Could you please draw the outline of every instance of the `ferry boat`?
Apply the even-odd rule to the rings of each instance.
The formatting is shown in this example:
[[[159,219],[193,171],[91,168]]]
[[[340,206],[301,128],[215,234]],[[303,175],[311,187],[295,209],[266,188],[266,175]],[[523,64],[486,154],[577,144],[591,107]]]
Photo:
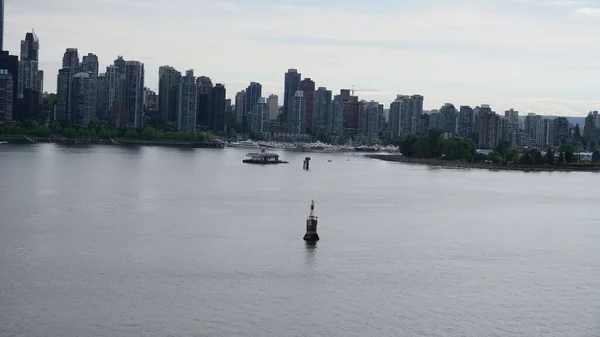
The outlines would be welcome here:
[[[247,148],[257,148],[259,147],[257,143],[251,140],[247,140],[245,141],[233,142],[226,144],[229,146],[228,147]]]
[[[286,164],[289,162],[279,160],[279,155],[274,153],[267,153],[264,148],[258,153],[248,153],[247,155],[248,159],[243,160],[243,163],[254,164]]]

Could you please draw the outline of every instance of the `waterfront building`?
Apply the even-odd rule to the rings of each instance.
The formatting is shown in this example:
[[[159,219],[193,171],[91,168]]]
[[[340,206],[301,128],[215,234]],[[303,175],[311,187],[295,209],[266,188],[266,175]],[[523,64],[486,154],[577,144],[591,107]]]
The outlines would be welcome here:
[[[304,97],[306,105],[306,114],[305,112],[306,118],[305,123],[308,129],[310,129],[312,134],[313,118],[314,105],[315,87],[315,82],[309,78],[305,78],[300,82],[299,86],[299,90],[303,92]]]
[[[177,105],[179,94],[179,85],[181,82],[181,73],[171,66],[167,65],[159,67],[159,76],[158,109],[159,123],[165,124],[171,122],[175,122],[177,119],[176,110],[177,112]]]
[[[279,113],[278,96],[273,94],[272,94],[267,98],[266,102],[268,106],[268,110],[269,118],[270,121],[276,121],[278,118]]]
[[[185,76],[181,78],[179,89],[178,112],[178,129],[181,131],[185,131],[190,132],[195,131],[196,127],[196,80],[193,69],[185,72]]]
[[[292,117],[291,110],[295,97],[296,92],[300,89],[301,74],[295,69],[290,69],[285,73],[284,90],[284,95],[283,108],[282,121],[287,127],[289,133],[294,133],[297,126],[291,121],[295,118]]]
[[[13,101],[14,95],[13,96],[14,86],[13,88],[14,83],[13,76],[5,69],[0,69],[0,125],[6,125],[12,122],[13,118],[13,113],[14,103]]]

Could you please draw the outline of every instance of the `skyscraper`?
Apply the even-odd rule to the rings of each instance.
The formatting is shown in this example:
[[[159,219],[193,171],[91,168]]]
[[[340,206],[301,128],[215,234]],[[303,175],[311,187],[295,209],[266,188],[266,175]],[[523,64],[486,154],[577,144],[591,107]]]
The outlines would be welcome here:
[[[270,94],[266,101],[268,108],[269,120],[273,121],[277,120],[278,114],[279,113],[278,96],[273,94]]]
[[[306,102],[303,91],[296,91],[296,92],[291,103],[290,116],[289,114],[291,127],[289,132],[295,134],[306,134]]]
[[[245,100],[244,117],[242,125],[242,132],[244,133],[252,129],[253,124],[254,126],[253,112],[255,105],[259,100],[262,96],[262,84],[255,82],[251,82],[249,86],[247,87],[245,96]]]
[[[201,76],[196,79],[197,94],[196,107],[197,120],[197,124],[204,127],[208,127],[210,123],[210,110],[211,112],[210,103],[210,93],[213,88],[213,84],[210,77],[205,76]]]
[[[285,73],[284,94],[283,108],[282,121],[282,125],[286,123],[289,133],[294,133],[292,129],[295,129],[291,123],[291,115],[290,113],[294,98],[296,93],[299,89],[301,78],[301,74],[295,69],[288,69],[288,72]]]
[[[108,97],[107,92],[107,79],[105,73],[100,73],[98,76],[96,86],[96,109],[95,113],[98,118],[103,119],[107,119],[107,111],[108,111],[106,102]]]
[[[86,54],[88,55],[83,56],[81,66],[81,71],[83,72],[90,73],[92,77],[97,77],[99,72],[99,61],[97,55],[90,53]]]
[[[144,73],[144,64],[138,61],[126,61],[125,68],[124,107],[119,120],[121,125],[117,124],[117,126],[124,128],[135,128],[142,127],[144,123],[143,118],[144,114],[143,109]]]
[[[411,121],[412,127],[412,133],[420,135],[426,135],[427,130],[422,127],[421,122],[421,116],[423,112],[423,102],[424,98],[420,95],[416,94],[410,97],[413,105],[411,110],[412,122]]]
[[[71,107],[71,117],[70,121],[73,125],[86,127],[92,118],[93,110],[94,97],[96,93],[93,84],[93,79],[89,73],[81,72],[72,76],[71,85],[70,105]]]
[[[363,136],[369,141],[374,141],[379,139],[379,103],[372,101],[365,104],[363,117],[364,121],[362,122],[363,127],[361,131],[363,132]]]
[[[14,83],[12,75],[5,69],[0,69],[0,125],[5,125],[11,122],[13,119],[12,115],[14,106],[13,101],[13,87]]]
[[[261,97],[255,104],[252,110],[253,115],[253,119],[252,132],[256,135],[263,137],[267,137],[269,130],[269,108],[265,98]]]
[[[70,68],[75,69],[79,67],[79,62],[78,49],[76,48],[67,48],[63,56],[62,65],[63,68]]]
[[[224,131],[225,123],[226,101],[226,89],[223,84],[217,83],[211,90],[209,96],[209,129],[215,131]]]
[[[329,109],[331,105],[332,95],[331,91],[324,87],[319,87],[316,91],[314,97],[313,123],[312,128],[314,134],[321,135],[328,135],[331,130],[331,126],[329,123],[330,117],[330,113]]]
[[[54,117],[55,120],[70,120],[70,107],[71,77],[71,69],[67,67],[68,68],[63,68],[58,71],[57,80],[57,86],[56,109],[56,114]]]
[[[245,90],[241,90],[243,91],[238,92],[235,97],[235,105],[236,123],[241,127],[243,123],[244,117],[245,100],[246,94]]]
[[[106,97],[104,101],[104,114],[105,118],[110,120],[115,121],[119,110],[121,108],[123,101],[123,94],[122,90],[124,82],[124,75],[120,74],[116,66],[114,65],[110,65],[106,67],[105,80],[105,84],[106,88],[105,93]]]
[[[181,73],[172,67],[170,66],[161,66],[159,69],[158,113],[159,123],[175,122],[177,104],[176,99],[179,95],[178,94],[179,87],[178,86],[181,80]]]
[[[40,105],[38,86],[38,64],[39,40],[35,33],[26,33],[25,39],[21,41],[20,59],[18,73],[19,71],[18,94],[18,103],[17,108],[18,116],[14,119],[21,121],[27,119],[35,120],[39,117]]]
[[[299,86],[299,90],[303,92],[306,104],[306,121],[305,121],[307,128],[312,131],[313,119],[314,104],[315,88],[315,82],[309,78],[305,78],[305,79],[301,81]]]
[[[10,55],[8,51],[0,51],[0,69],[5,69],[12,78],[12,99],[8,101],[12,104],[11,113],[11,118],[15,119],[14,118],[14,114],[16,109],[17,98],[18,80],[19,60],[18,56],[14,55]]]
[[[193,70],[188,70],[183,78],[182,76],[179,89],[178,112],[178,129],[181,131],[195,131],[196,125],[196,112],[195,108],[196,98],[196,80]]]
[[[179,85],[181,79],[181,73],[172,67],[170,66],[161,66],[159,69],[159,82],[158,105],[159,123],[176,122],[176,116]]]

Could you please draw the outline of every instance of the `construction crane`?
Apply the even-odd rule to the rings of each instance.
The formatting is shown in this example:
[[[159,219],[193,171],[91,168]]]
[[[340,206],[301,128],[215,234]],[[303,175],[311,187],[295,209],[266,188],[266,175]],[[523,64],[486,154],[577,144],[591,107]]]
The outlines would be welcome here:
[[[357,91],[374,92],[378,92],[378,90],[376,89],[355,89],[355,85],[352,85],[351,94],[353,96],[354,96],[354,92]]]

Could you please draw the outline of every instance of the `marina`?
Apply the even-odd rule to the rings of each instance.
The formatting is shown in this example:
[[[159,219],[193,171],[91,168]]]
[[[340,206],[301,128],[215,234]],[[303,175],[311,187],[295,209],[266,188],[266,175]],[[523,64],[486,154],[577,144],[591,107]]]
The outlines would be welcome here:
[[[225,146],[235,148],[263,148],[297,152],[316,152],[331,153],[350,152],[389,153],[398,152],[399,150],[398,146],[388,145],[375,145],[365,146],[367,145],[354,146],[350,144],[339,145],[329,144],[318,141],[307,143],[297,143],[285,142],[265,141],[257,142],[250,140],[246,140],[242,141],[230,142]]]

